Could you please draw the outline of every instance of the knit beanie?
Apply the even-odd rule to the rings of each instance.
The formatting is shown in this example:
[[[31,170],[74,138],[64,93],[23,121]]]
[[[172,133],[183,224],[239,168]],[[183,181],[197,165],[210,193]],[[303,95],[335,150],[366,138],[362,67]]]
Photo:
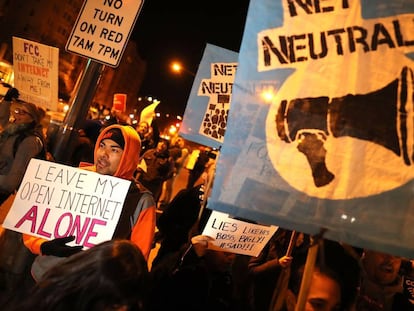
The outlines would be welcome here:
[[[123,149],[124,149],[125,143],[125,141],[122,133],[120,129],[118,128],[113,128],[109,130],[103,135],[103,136],[101,140],[102,141],[105,139],[110,139],[114,141]]]

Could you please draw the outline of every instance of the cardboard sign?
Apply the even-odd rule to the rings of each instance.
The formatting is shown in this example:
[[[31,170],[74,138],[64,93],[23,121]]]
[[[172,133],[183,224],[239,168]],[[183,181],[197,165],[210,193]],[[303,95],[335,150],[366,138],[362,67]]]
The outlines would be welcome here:
[[[48,239],[59,238],[72,235],[77,236],[73,244],[89,248],[101,242],[111,239],[120,216],[125,198],[130,185],[130,181],[56,163],[36,159],[32,159],[29,164],[24,177],[13,204],[4,222],[3,227],[16,231]]]
[[[278,228],[277,226],[266,226],[254,224],[230,218],[229,215],[221,212],[213,211],[204,229],[202,234],[209,236],[215,239],[210,247],[208,248],[257,257]]]
[[[126,106],[127,94],[123,94],[119,93],[118,94],[114,94],[113,103],[113,104],[112,108],[117,111],[121,112],[125,112],[126,110]]]
[[[58,76],[59,54],[60,49],[17,37],[13,37],[13,58],[14,80],[14,86],[18,89],[20,94],[19,99],[29,102],[50,110],[56,111],[58,103]]]

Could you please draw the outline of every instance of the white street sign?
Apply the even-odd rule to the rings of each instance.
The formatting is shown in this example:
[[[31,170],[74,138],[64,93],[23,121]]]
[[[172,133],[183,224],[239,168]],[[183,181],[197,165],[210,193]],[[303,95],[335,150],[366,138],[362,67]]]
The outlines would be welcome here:
[[[141,8],[143,4],[143,0],[86,0],[83,5],[71,33],[66,45],[66,50],[95,60],[98,62],[106,64],[112,67],[117,67],[121,59]]]

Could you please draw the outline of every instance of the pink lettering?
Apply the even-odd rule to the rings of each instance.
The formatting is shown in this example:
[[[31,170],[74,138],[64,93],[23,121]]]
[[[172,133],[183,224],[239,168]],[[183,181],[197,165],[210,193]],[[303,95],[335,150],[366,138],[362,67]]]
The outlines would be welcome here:
[[[72,225],[73,221],[73,217],[71,213],[63,213],[59,218],[56,224],[54,232],[54,236],[57,238],[65,237],[69,235],[70,229]],[[63,234],[59,234],[59,230],[61,227],[62,220],[67,217],[68,217],[69,223],[67,227],[67,229]]]
[[[35,231],[37,214],[37,210],[38,206],[34,205],[35,206],[32,206],[24,216],[16,223],[15,228],[19,228],[25,221],[30,221],[32,222],[31,227],[31,232],[34,233]]]
[[[88,242],[91,237],[96,237],[97,235],[98,234],[94,231],[93,230],[95,225],[101,225],[105,226],[107,222],[97,219],[92,219],[92,222],[90,226],[87,234],[84,241],[83,245],[90,248],[91,247],[95,245]]]

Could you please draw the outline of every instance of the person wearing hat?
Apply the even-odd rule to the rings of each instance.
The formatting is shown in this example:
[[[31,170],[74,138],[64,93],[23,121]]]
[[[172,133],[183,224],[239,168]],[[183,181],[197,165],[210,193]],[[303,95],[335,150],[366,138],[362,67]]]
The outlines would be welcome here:
[[[45,115],[45,111],[41,108],[31,103],[23,101],[18,99],[19,95],[18,90],[14,88],[10,88],[0,104],[0,124],[2,128],[0,135],[0,204],[12,193],[17,190],[23,178],[27,166],[31,159],[35,157],[41,157],[45,158],[46,153],[45,148],[45,138],[43,134],[41,122]]]
[[[99,135],[94,150],[94,164],[86,165],[82,163],[81,168],[101,174],[114,176],[120,178],[132,181],[123,205],[121,215],[113,235],[112,239],[128,239],[138,246],[146,259],[148,259],[152,244],[155,232],[155,223],[156,219],[155,202],[151,192],[134,179],[134,173],[139,161],[139,152],[141,147],[139,137],[133,126],[114,124],[103,129]],[[65,244],[74,240],[74,236],[70,237],[58,238],[48,241],[44,239],[24,234],[23,239],[26,246],[32,253],[39,255],[48,255],[60,257],[67,257],[82,250],[82,246],[69,246]]]
[[[45,111],[33,104],[18,99],[19,93],[17,89],[10,87],[0,104],[0,206],[11,195],[17,190],[23,179],[27,167],[31,159],[36,157],[46,160],[45,140],[42,129],[41,121],[45,115]],[[27,250],[22,242],[22,234],[5,228],[2,232],[0,242],[0,279],[1,289],[6,291],[11,295],[17,286],[21,286],[24,282],[27,271],[33,261],[33,257]],[[3,205],[1,211],[1,218],[4,218],[8,211],[9,206]]]

